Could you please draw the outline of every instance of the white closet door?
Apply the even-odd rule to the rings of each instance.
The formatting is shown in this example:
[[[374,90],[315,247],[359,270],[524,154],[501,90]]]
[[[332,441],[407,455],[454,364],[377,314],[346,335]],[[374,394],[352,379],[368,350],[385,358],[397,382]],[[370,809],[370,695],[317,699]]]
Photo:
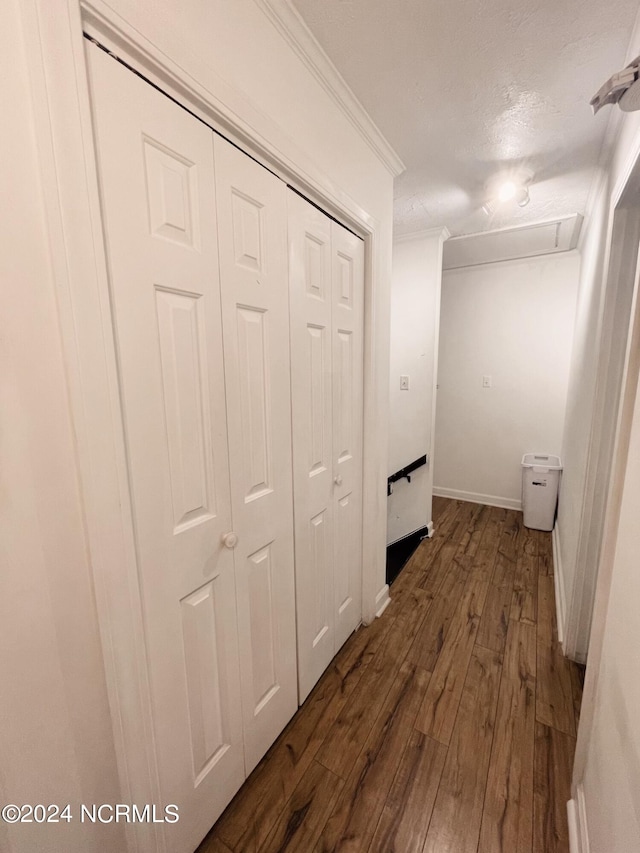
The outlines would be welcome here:
[[[230,461],[234,531],[238,537],[235,554],[246,771],[251,771],[297,709],[297,691],[290,398],[286,185],[221,137],[214,138]]]
[[[222,545],[222,536],[231,529],[230,497],[214,194],[213,132],[93,45],[87,48],[94,109],[101,186],[135,532],[135,546],[144,607],[144,628],[162,804],[179,804],[180,820],[165,831],[168,851],[192,851],[242,783],[244,776],[233,552]]]
[[[334,503],[334,590],[335,646],[337,651],[361,621],[362,553],[362,462],[363,428],[363,332],[364,242],[334,221],[331,225],[332,249],[332,304],[333,446],[332,450],[334,481],[333,499]]]
[[[332,288],[331,222],[327,217],[290,190],[288,194],[289,214],[291,347],[296,580],[299,702],[304,700],[335,654],[333,561],[334,557],[333,517],[332,400],[331,364],[332,358]]]
[[[362,538],[362,436],[364,243],[293,192],[289,192],[290,280],[295,526],[299,698],[302,703],[333,657],[361,620]]]

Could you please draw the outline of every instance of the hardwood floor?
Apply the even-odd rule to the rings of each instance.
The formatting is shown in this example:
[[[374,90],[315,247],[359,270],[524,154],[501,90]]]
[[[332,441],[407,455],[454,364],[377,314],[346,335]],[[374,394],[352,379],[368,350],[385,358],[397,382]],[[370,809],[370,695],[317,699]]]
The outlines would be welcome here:
[[[381,618],[351,636],[303,705],[200,846],[198,853],[329,853],[569,853],[566,811],[582,687],[580,668],[563,658],[557,640],[550,534],[525,529],[519,512],[434,498],[435,537],[423,541],[391,589],[392,601]]]

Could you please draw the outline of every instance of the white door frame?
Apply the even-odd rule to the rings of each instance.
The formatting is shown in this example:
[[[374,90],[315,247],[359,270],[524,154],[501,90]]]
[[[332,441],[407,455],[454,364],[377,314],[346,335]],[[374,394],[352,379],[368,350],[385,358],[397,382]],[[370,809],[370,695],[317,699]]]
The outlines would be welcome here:
[[[299,150],[291,157],[292,144],[273,121],[248,102],[245,95],[220,78],[216,96],[204,88],[100,0],[22,0],[21,13],[30,70],[43,192],[76,440],[87,541],[93,576],[123,802],[159,803],[146,658],[117,371],[84,51],[83,28],[159,87],[365,239],[364,443],[363,510],[363,622],[370,623],[389,603],[388,587],[384,583],[387,435],[385,414],[388,387],[388,324],[382,307],[388,302],[389,278],[381,263],[380,223],[339,188]],[[165,850],[160,826],[126,825],[130,851]]]
[[[568,657],[581,663],[586,662],[595,592],[608,498],[608,484],[613,466],[613,455],[617,428],[616,415],[619,411],[623,392],[622,383],[631,328],[631,316],[627,336],[621,337],[614,321],[629,312],[634,299],[640,238],[640,206],[625,198],[623,187],[611,207],[604,282],[598,328],[598,355],[593,416],[591,426],[575,571],[569,598],[570,605],[564,633],[563,650]]]
[[[618,534],[618,529],[636,394],[640,373],[640,325],[639,262],[636,266],[625,360],[621,381],[620,399],[617,413],[609,482],[596,484],[607,489],[606,510],[598,565],[585,680],[577,738],[572,783],[571,819],[584,829],[585,816],[582,784],[585,773],[595,714],[609,600]],[[628,264],[626,269],[618,263],[612,268],[610,264],[612,255],[621,248],[614,246],[616,216],[620,214],[621,229],[625,228],[624,208],[635,207],[640,189],[640,138],[612,193],[608,213],[606,244],[606,277],[605,288],[609,286],[609,275],[629,274]],[[600,448],[596,443],[590,448],[589,464],[595,465]],[[609,191],[606,183],[602,191]]]

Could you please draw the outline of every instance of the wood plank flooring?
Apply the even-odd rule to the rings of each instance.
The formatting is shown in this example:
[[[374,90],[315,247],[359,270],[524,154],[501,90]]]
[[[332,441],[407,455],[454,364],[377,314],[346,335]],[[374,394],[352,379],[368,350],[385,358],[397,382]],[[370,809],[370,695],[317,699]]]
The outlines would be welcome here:
[[[434,498],[434,538],[423,541],[391,589],[392,601],[382,617],[350,637],[318,684],[198,849],[198,853],[330,853],[569,853],[566,811],[581,696],[581,668],[563,658],[557,639],[550,534],[525,529],[519,512]]]

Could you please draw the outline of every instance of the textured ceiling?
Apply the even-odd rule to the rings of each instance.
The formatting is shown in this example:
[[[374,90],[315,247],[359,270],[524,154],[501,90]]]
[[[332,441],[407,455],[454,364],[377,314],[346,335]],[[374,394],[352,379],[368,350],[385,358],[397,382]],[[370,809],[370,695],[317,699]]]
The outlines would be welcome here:
[[[522,224],[571,213],[583,213],[611,107],[592,117],[588,100],[609,75],[623,66],[638,7],[636,0],[393,0],[294,0],[294,5],[367,111],[407,166],[407,171],[396,180],[395,217],[398,234],[445,225],[456,235]],[[486,182],[501,170],[525,166],[534,173],[528,207],[509,206],[490,216],[482,212]]]

